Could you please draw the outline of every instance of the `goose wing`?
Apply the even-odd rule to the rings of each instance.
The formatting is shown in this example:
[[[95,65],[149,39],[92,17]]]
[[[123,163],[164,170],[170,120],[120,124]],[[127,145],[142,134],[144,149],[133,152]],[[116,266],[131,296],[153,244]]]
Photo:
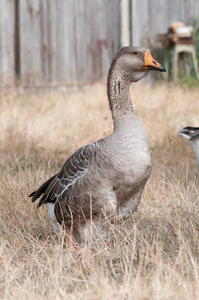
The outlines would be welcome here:
[[[38,208],[43,204],[48,202],[55,203],[57,199],[62,193],[68,189],[73,186],[77,179],[84,175],[88,171],[89,163],[94,154],[97,143],[94,144],[90,144],[83,147],[76,151],[65,163],[59,172],[42,184],[39,189],[31,193],[29,197],[32,197],[32,202],[36,201],[41,195],[43,195],[38,203]]]

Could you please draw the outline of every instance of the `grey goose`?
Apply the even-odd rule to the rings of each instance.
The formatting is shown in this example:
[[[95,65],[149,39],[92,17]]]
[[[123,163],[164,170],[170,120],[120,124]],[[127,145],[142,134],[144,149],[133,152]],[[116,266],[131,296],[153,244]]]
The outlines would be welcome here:
[[[114,222],[116,216],[120,220],[126,220],[135,212],[140,202],[142,192],[147,180],[151,174],[152,164],[148,145],[147,134],[142,124],[132,106],[130,95],[130,86],[132,82],[136,82],[145,76],[150,70],[154,70],[162,72],[166,71],[162,65],[153,59],[149,50],[144,48],[136,47],[122,47],[114,57],[108,73],[107,84],[107,94],[113,121],[114,129],[110,135],[95,142],[82,147],[67,160],[59,172],[44,183],[34,192],[30,196],[33,202],[39,198],[38,207],[46,203],[48,210],[48,214],[54,229],[59,232],[60,226],[64,227],[69,237],[74,237],[78,243],[89,241],[94,244],[96,240],[102,240],[109,243],[112,238],[106,223]]]
[[[198,168],[199,166],[199,127],[192,127],[190,126],[184,127],[177,125],[175,126],[181,130],[181,131],[177,133],[177,134],[182,136],[186,138],[193,149],[196,156],[196,161]]]

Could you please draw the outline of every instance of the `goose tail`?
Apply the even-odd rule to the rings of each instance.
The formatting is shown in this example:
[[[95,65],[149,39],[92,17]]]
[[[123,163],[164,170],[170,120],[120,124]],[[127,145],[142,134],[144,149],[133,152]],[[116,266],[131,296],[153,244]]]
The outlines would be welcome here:
[[[32,197],[31,201],[34,202],[44,193],[45,193],[46,190],[49,185],[57,175],[58,174],[56,174],[41,185],[38,190],[35,191],[30,194],[29,197]]]

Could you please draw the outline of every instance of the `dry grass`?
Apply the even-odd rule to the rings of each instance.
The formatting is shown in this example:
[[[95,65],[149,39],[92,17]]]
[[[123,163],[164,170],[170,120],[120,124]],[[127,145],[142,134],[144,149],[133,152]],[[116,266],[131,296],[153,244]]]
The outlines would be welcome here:
[[[105,85],[97,84],[84,90],[67,94],[59,92],[43,95],[23,95],[13,94],[0,99],[0,206],[0,299],[126,299],[199,299],[199,208],[198,171],[195,166],[194,154],[186,141],[176,135],[175,125],[197,125],[199,112],[198,97],[198,90],[193,91],[183,90],[179,87],[160,85],[150,87],[139,85],[133,87],[132,94],[134,106],[148,133],[150,147],[154,166],[152,175],[147,184],[138,211],[133,215],[132,219],[116,228],[114,247],[109,252],[105,247],[96,245],[95,249],[79,246],[72,251],[64,246],[64,238],[53,233],[44,206],[39,210],[30,202],[28,195],[45,180],[57,171],[69,155],[82,145],[94,141],[111,132],[112,123],[105,92]]]

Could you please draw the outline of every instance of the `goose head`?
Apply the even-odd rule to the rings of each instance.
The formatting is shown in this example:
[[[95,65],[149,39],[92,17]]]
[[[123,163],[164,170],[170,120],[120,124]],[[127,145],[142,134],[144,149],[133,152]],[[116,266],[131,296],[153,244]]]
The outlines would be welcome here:
[[[131,47],[127,46],[129,47],[124,47],[120,49],[114,58],[110,69],[113,69],[119,74],[126,80],[130,79],[130,82],[136,82],[141,79],[151,70],[163,72],[166,72],[166,69],[159,63],[153,58],[149,50],[145,48],[137,47]]]

